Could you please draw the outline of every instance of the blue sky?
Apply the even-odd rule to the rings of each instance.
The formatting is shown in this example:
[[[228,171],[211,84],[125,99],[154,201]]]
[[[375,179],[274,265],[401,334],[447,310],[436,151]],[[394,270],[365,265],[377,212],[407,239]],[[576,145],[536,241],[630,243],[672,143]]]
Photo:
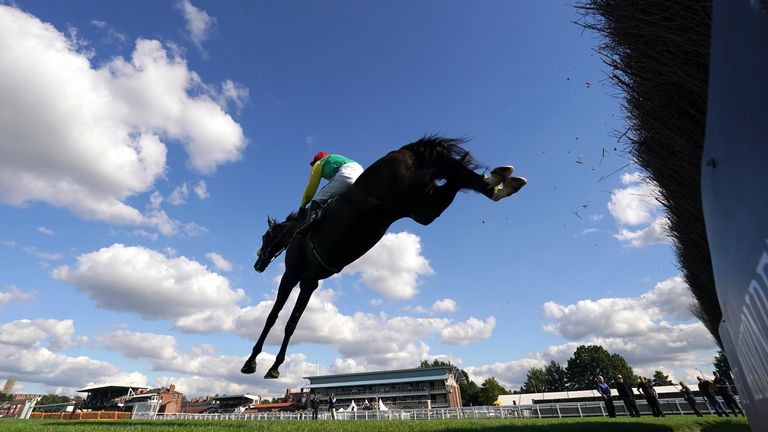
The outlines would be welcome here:
[[[579,19],[573,6],[557,2],[457,1],[121,2],[20,1],[0,5],[0,276],[0,377],[18,375],[18,391],[72,393],[77,387],[109,381],[153,385],[174,383],[186,394],[231,393],[281,394],[286,387],[300,387],[306,374],[414,367],[423,359],[452,359],[478,380],[494,375],[508,387],[519,387],[528,368],[554,360],[565,362],[579,344],[596,343],[623,355],[640,374],[662,369],[678,379],[693,379],[699,369],[709,370],[716,345],[687,309],[692,299],[680,276],[664,229],[664,213],[653,198],[654,191],[614,137],[625,126],[616,90],[605,84],[605,67],[593,48],[599,41],[572,22]],[[406,219],[395,223],[377,248],[320,287],[300,324],[279,381],[261,379],[278,348],[285,315],[274,329],[256,375],[242,376],[238,370],[261,328],[281,273],[281,260],[260,275],[251,270],[268,215],[281,218],[297,208],[309,174],[308,160],[319,150],[344,154],[366,166],[387,152],[430,133],[471,138],[470,152],[488,166],[512,164],[530,183],[515,196],[496,203],[474,193],[461,194],[441,218],[426,228]]]

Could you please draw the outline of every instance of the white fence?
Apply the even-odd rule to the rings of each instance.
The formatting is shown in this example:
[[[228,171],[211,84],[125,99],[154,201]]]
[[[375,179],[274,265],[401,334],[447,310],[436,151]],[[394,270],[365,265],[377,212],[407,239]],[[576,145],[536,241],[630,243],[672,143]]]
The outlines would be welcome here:
[[[607,416],[603,403],[598,401],[585,402],[554,403],[527,405],[470,407],[458,408],[417,409],[376,411],[341,411],[336,414],[337,420],[430,420],[434,419],[537,418],[586,417]],[[134,413],[133,419],[200,420],[308,420],[312,418],[311,411],[297,412],[191,414],[181,413],[160,415]],[[692,415],[693,411],[685,400],[681,398],[659,400],[663,411],[668,415]],[[697,408],[705,414],[714,412],[704,399],[699,398]],[[651,411],[644,400],[635,401],[642,415],[651,415]],[[618,416],[627,415],[627,411],[621,401],[614,401]],[[323,410],[318,413],[318,419],[323,420],[332,419],[329,411]]]

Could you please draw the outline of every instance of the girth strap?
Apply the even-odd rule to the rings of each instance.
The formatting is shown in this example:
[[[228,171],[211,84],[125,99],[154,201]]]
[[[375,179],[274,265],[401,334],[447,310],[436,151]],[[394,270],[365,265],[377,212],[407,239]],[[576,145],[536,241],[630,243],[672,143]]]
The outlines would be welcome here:
[[[317,260],[324,268],[334,273],[338,273],[342,270],[332,267],[325,262],[320,255],[311,232],[307,238],[310,249]]]

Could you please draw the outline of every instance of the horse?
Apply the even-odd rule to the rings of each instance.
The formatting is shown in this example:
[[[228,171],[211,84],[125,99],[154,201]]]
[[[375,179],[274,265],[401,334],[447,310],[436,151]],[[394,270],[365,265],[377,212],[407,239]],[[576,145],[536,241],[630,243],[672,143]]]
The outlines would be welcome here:
[[[337,273],[371,249],[384,235],[392,223],[406,216],[423,225],[429,225],[449,207],[460,190],[466,189],[475,191],[495,201],[516,193],[528,182],[524,178],[511,176],[514,167],[504,166],[493,169],[490,176],[479,175],[475,170],[482,168],[463,147],[466,139],[446,138],[431,134],[387,154],[365,169],[350,188],[324,206],[321,217],[314,221],[307,234],[295,235],[305,220],[305,209],[291,213],[281,224],[268,216],[268,229],[262,237],[262,246],[258,252],[254,267],[257,272],[263,272],[276,257],[285,251],[285,271],[281,279],[275,301],[259,337],[241,370],[245,375],[256,371],[256,358],[261,352],[267,336],[294,287],[299,283],[300,293],[286,325],[282,344],[273,364],[265,375],[265,379],[279,378],[279,366],[284,362],[288,343],[312,295],[320,281]]]

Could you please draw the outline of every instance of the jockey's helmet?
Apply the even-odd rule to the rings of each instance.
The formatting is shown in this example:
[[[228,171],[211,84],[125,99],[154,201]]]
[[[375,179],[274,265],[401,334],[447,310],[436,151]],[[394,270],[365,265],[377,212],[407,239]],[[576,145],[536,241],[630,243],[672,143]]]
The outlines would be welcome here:
[[[310,166],[314,166],[315,163],[321,159],[327,156],[329,156],[329,153],[320,151],[322,152],[318,152],[313,158],[310,163]]]

